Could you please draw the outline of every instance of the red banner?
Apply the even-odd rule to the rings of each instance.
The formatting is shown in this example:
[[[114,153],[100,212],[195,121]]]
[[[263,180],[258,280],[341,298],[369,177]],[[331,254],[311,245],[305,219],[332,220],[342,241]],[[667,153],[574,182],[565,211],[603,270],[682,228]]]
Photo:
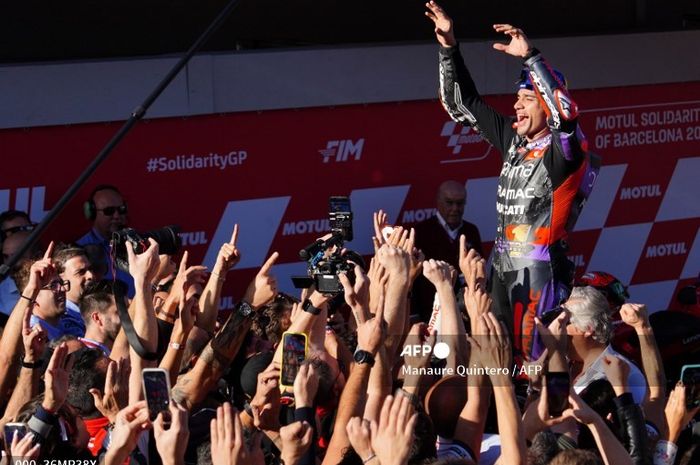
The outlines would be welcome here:
[[[292,288],[287,275],[304,273],[304,266],[298,262],[297,251],[327,231],[327,200],[329,195],[350,195],[355,215],[356,240],[348,246],[364,254],[370,253],[371,211],[383,207],[396,224],[412,224],[434,213],[436,188],[443,180],[454,179],[466,183],[469,194],[465,217],[478,225],[485,240],[492,240],[495,226],[495,181],[501,166],[501,156],[470,130],[454,124],[435,100],[397,103],[243,113],[151,120],[139,124],[120,145],[48,231],[47,237],[68,241],[76,239],[91,227],[82,216],[82,205],[91,189],[99,183],[113,183],[122,190],[130,207],[130,225],[140,231],[178,223],[191,258],[211,265],[222,242],[229,239],[233,223],[241,224],[239,244],[244,256],[225,293],[238,295],[253,271],[275,249],[281,253],[276,269],[282,288]],[[700,260],[700,187],[700,82],[576,91],[573,95],[582,110],[581,123],[592,149],[603,157],[603,170],[571,240],[571,255],[581,271],[599,269],[611,272],[630,285],[633,300],[652,299],[657,310],[668,306],[678,285],[698,273]],[[0,145],[5,163],[0,181],[0,211],[11,207],[29,211],[34,221],[39,221],[117,129],[120,123],[0,130]],[[486,99],[500,111],[512,115],[513,95]]]

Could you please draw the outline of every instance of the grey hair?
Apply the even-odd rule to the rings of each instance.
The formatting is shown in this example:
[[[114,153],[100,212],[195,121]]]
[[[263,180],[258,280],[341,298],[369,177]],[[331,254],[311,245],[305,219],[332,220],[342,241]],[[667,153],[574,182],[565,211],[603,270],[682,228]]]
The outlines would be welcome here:
[[[595,288],[590,286],[584,287],[574,287],[565,307],[571,312],[570,322],[581,331],[591,331],[593,339],[597,342],[604,344],[608,344],[611,338],[612,330],[612,325],[610,321],[609,309],[609,305],[605,296]]]

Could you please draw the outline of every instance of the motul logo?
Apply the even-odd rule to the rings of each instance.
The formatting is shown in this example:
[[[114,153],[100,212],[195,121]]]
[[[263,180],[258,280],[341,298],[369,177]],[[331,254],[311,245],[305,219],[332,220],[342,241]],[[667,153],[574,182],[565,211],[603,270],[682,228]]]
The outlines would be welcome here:
[[[682,255],[687,254],[686,246],[685,242],[679,242],[677,243],[662,244],[648,247],[646,253],[646,258],[652,258],[668,256]]]
[[[361,138],[356,141],[350,140],[334,140],[327,143],[326,149],[319,150],[319,152],[323,158],[323,163],[328,163],[332,161],[339,162],[344,162],[348,161],[350,156],[354,156],[354,161],[360,161],[365,140],[365,139]]]
[[[655,184],[651,185],[647,185],[623,188],[620,194],[620,200],[636,199],[645,198],[660,197],[662,194],[661,189],[659,184]]]

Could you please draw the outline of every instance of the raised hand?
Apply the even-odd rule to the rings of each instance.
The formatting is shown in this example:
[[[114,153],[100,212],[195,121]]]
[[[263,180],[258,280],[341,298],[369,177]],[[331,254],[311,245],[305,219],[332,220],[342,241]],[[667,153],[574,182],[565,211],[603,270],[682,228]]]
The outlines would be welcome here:
[[[94,400],[95,406],[102,415],[109,419],[110,423],[114,424],[119,411],[128,405],[128,385],[129,377],[131,370],[129,358],[124,357],[117,361],[111,360],[108,365],[105,380],[104,390],[102,393],[97,389],[94,388],[89,390]]]
[[[293,388],[296,408],[313,407],[315,397],[318,389],[319,381],[319,375],[318,371],[313,363],[304,363],[300,368],[298,373],[295,379]]]
[[[43,288],[49,285],[58,275],[56,268],[51,257],[54,250],[54,242],[51,241],[44,254],[41,260],[36,261],[31,265],[27,285],[22,295],[26,297],[33,297],[29,294],[34,294],[34,297]]]
[[[69,371],[73,367],[69,366],[68,347],[65,342],[55,348],[48,365],[44,376],[45,386],[45,393],[42,405],[44,409],[55,413],[64,403],[67,396],[69,383]]]
[[[148,238],[149,246],[143,253],[137,255],[130,244],[126,244],[129,268],[129,272],[134,278],[136,282],[150,284],[156,276],[160,264],[159,255],[159,247],[156,241],[152,238]]]
[[[433,1],[429,1],[426,5],[427,10],[424,14],[434,22],[436,38],[442,47],[451,47],[457,44],[454,34],[452,20],[437,3]]]
[[[401,277],[407,280],[408,274],[409,260],[408,253],[401,248],[385,244],[379,250],[375,256],[379,261],[380,264],[384,267],[391,277]]]
[[[562,416],[566,418],[572,417],[582,424],[589,425],[601,419],[601,417],[582,399],[572,390],[569,395],[569,403],[571,407],[563,412]]]
[[[398,397],[387,396],[382,406],[378,423],[374,421],[370,425],[372,447],[382,465],[402,465],[407,463],[414,437],[413,433],[417,419],[417,414],[413,413],[413,407],[409,398],[403,395]]]
[[[679,381],[669,396],[665,409],[665,415],[668,426],[668,441],[676,443],[680,434],[690,421],[700,410],[700,406],[689,410],[687,409],[686,394],[686,387]]]
[[[351,418],[346,427],[348,438],[352,447],[364,463],[375,454],[371,445],[371,437],[370,422],[359,417]]]
[[[509,377],[507,370],[509,370],[511,366],[510,360],[512,355],[508,333],[502,322],[498,321],[494,314],[489,312],[481,316],[477,328],[476,337],[472,336],[469,340],[472,347],[472,351],[478,359],[481,365],[486,368],[505,369],[505,370],[489,372],[490,378],[505,378]]]
[[[282,444],[281,456],[282,460],[285,465],[296,465],[297,463],[310,447],[313,437],[313,430],[307,422],[303,422],[297,421],[281,428],[279,433]]]
[[[144,400],[123,409],[117,414],[112,433],[108,454],[118,458],[113,463],[121,463],[135,448],[140,434],[152,426],[149,419],[149,412],[146,401]]]
[[[276,279],[271,273],[271,269],[275,262],[279,256],[279,252],[274,252],[262,266],[254,279],[247,288],[244,298],[255,310],[269,303],[275,296],[277,292],[277,286]]]
[[[344,294],[345,300],[352,310],[358,325],[365,321],[368,316],[369,310],[369,296],[370,282],[367,276],[359,265],[353,262],[349,262],[354,265],[355,283],[353,286],[345,273],[339,274],[339,279],[344,289]]]
[[[192,266],[188,266],[188,260],[189,256],[188,251],[184,251],[178,268],[178,272],[171,288],[175,294],[173,297],[178,297],[179,293],[187,290],[191,284],[197,283],[204,285],[206,282],[206,267],[200,265]]]
[[[14,434],[12,438],[5,437],[5,443],[11,441],[10,451],[10,455],[14,460],[6,462],[9,463],[22,463],[26,461],[29,463],[36,463],[40,452],[40,443],[33,445],[33,441],[35,436],[34,433],[27,433],[22,439],[18,439],[18,435]]]
[[[179,315],[179,320],[184,333],[188,334],[193,329],[197,315],[197,308],[195,305],[197,301],[196,295],[193,293],[187,297],[187,290],[183,289],[179,296],[179,303],[178,307]]]
[[[261,430],[279,431],[279,421],[280,399],[279,381],[280,370],[271,364],[268,368],[259,374],[255,395],[250,403],[254,419],[254,425]]]
[[[502,51],[510,55],[518,57],[525,57],[532,48],[527,38],[522,30],[518,28],[516,28],[509,24],[494,24],[493,27],[496,32],[503,33],[510,36],[510,41],[508,44],[494,43],[493,48],[497,50]]]
[[[37,324],[32,327],[30,323],[32,314],[31,307],[27,306],[25,309],[23,317],[22,332],[22,336],[24,349],[24,361],[30,363],[34,363],[40,358],[44,351],[48,341],[48,337],[45,330],[41,326],[40,324]]]
[[[432,259],[423,262],[423,275],[437,288],[442,285],[448,284],[451,285],[451,276],[450,265],[443,261],[439,261]]]
[[[377,212],[373,212],[373,222],[375,234],[374,237],[378,243],[380,245],[386,242],[386,239],[393,229],[388,222],[388,215],[381,209]]]
[[[238,224],[235,224],[233,230],[230,242],[222,244],[217,259],[215,270],[216,273],[222,273],[221,278],[240,261],[241,257],[240,251],[237,247],[237,241],[239,229]]]
[[[464,276],[466,284],[468,289],[473,290],[477,288],[486,289],[486,282],[485,261],[474,248],[467,251],[466,244],[466,237],[460,234],[459,261],[460,270]]]
[[[236,410],[232,408],[230,403],[227,402],[217,409],[217,418],[212,420],[210,425],[211,441],[211,456],[213,465],[249,465],[252,461],[251,452],[246,445],[242,426]]]
[[[549,351],[550,356],[559,353],[564,355],[567,353],[568,339],[566,328],[569,322],[570,315],[568,311],[565,310],[546,328],[539,318],[535,317],[535,324],[544,345]]]
[[[172,400],[169,406],[171,420],[169,425],[165,424],[164,416],[163,412],[159,412],[158,416],[153,424],[156,447],[162,461],[163,465],[175,465],[184,463],[184,456],[187,446],[190,434],[188,424],[188,413],[186,409]]]
[[[629,303],[624,303],[620,309],[620,315],[624,323],[636,329],[650,326],[647,308],[645,304]]]

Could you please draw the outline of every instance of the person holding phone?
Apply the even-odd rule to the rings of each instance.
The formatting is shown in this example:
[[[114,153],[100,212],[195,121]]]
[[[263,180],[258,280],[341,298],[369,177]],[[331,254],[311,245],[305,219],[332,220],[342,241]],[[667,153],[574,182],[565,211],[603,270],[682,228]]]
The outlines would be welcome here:
[[[564,76],[551,68],[540,52],[530,43],[522,30],[508,24],[494,24],[494,30],[510,39],[508,44],[494,44],[494,49],[523,60],[523,68],[516,87],[515,118],[500,114],[482,100],[460,54],[451,19],[437,3],[429,1],[426,14],[434,23],[436,37],[439,44],[440,97],[442,105],[453,120],[475,130],[501,153],[503,162],[497,189],[497,228],[490,281],[490,288],[498,317],[507,324],[514,339],[514,350],[528,360],[537,358],[542,350],[535,336],[533,318],[564,300],[568,294],[574,267],[566,256],[568,234],[573,228],[592,187],[597,171],[578,121],[578,108],[568,92]]]

